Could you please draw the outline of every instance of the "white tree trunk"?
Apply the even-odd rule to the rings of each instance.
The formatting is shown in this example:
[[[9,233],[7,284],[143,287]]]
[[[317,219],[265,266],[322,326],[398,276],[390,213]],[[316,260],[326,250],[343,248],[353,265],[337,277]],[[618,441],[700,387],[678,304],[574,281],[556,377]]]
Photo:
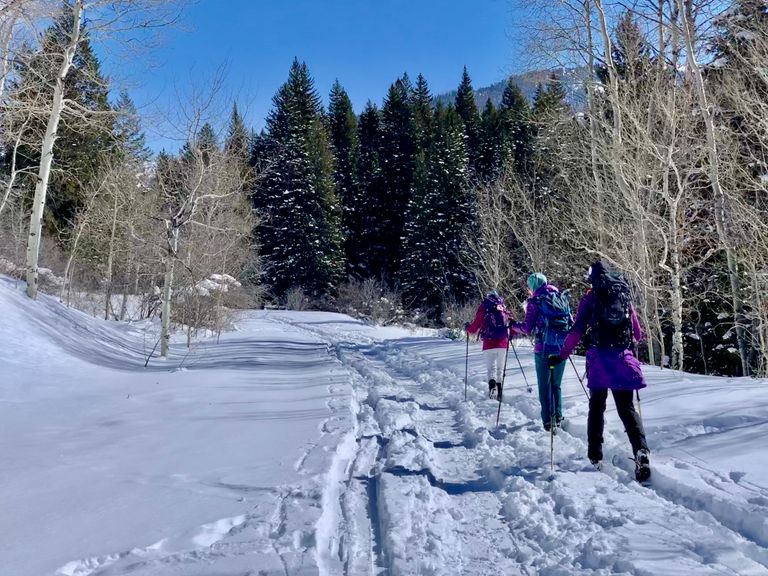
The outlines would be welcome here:
[[[673,326],[673,331],[671,357],[670,365],[672,369],[684,370],[684,347],[682,326],[683,310],[682,277],[682,269],[680,251],[680,241],[677,226],[677,222],[673,222],[672,237],[670,242],[671,270],[671,295],[672,307],[671,314]],[[676,217],[677,206],[674,206],[674,213]]]
[[[167,252],[166,256],[164,282],[162,300],[161,325],[161,356],[165,358],[168,354],[170,339],[170,326],[171,308],[172,288],[174,272],[174,267],[178,244],[179,229],[169,223]]]
[[[11,56],[10,50],[16,24],[19,18],[19,10],[22,4],[21,0],[12,0],[6,6],[5,10],[11,13],[9,16],[4,16],[1,12],[0,15],[8,19],[4,23],[0,40],[2,44],[0,48],[0,58],[2,61],[0,68],[0,100],[3,96],[5,91],[7,77],[10,70]]]
[[[0,202],[0,213],[1,215],[7,204],[14,186],[19,172],[17,170],[17,164],[18,150],[21,144],[21,140],[27,125],[28,121],[25,121],[18,133],[11,155],[11,165],[9,178],[4,191],[2,202]],[[0,93],[0,99],[2,96],[1,91]]]
[[[109,320],[109,312],[111,307],[112,285],[113,269],[115,246],[115,241],[117,225],[117,221],[118,199],[117,194],[114,194],[114,198],[109,246],[107,263],[106,280],[105,315],[105,320]]]
[[[743,324],[743,303],[741,295],[741,286],[736,255],[730,240],[729,227],[726,212],[726,198],[720,180],[720,169],[715,125],[708,102],[703,76],[694,51],[693,25],[683,0],[676,0],[683,24],[683,35],[685,39],[687,55],[687,62],[696,90],[706,130],[708,158],[708,175],[714,196],[716,230],[721,244],[725,250],[731,289],[731,294],[738,345],[742,366],[742,374],[746,376],[750,375],[747,353],[746,336]]]
[[[84,0],[75,0],[72,7],[73,17],[73,28],[70,38],[63,55],[64,57],[56,78],[51,109],[41,147],[41,159],[30,221],[27,251],[27,293],[30,298],[36,298],[38,289],[38,265],[42,228],[42,221],[53,158],[53,149],[57,134],[58,127],[64,106],[64,81],[73,61],[80,38],[81,23]]]
[[[589,115],[590,145],[590,154],[592,175],[594,180],[596,193],[596,204],[594,208],[598,213],[598,249],[603,252],[606,248],[605,237],[605,232],[603,224],[603,182],[598,170],[597,134],[596,119],[599,113],[595,101],[593,78],[595,68],[594,59],[594,44],[592,30],[592,23],[591,0],[584,0],[584,16],[587,35],[587,51],[589,75],[586,84]]]

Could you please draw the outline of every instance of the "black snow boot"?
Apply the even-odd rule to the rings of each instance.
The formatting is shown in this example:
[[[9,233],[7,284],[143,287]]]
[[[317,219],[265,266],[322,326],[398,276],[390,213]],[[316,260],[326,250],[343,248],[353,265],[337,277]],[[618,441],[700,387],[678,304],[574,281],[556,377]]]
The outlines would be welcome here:
[[[651,475],[651,471],[648,451],[644,449],[637,450],[634,460],[635,460],[635,476],[637,481],[642,483],[648,481]]]
[[[590,446],[588,449],[588,458],[594,466],[599,467],[601,463],[603,456],[601,447],[596,447]]]
[[[496,395],[496,390],[497,384],[495,380],[491,379],[488,384],[489,386],[489,398],[494,398]]]

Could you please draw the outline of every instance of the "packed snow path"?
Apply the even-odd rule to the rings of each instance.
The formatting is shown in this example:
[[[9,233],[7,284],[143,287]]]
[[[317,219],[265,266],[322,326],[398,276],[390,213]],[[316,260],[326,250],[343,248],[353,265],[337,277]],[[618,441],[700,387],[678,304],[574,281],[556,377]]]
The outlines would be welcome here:
[[[21,576],[220,575],[591,574],[768,574],[768,475],[762,439],[768,423],[768,392],[763,381],[700,378],[649,369],[651,387],[643,397],[643,411],[653,451],[654,482],[648,489],[633,482],[626,439],[613,409],[606,413],[606,471],[596,473],[585,459],[586,397],[569,366],[565,383],[566,429],[556,437],[555,474],[549,470],[549,440],[538,422],[538,401],[527,391],[511,355],[499,428],[495,426],[497,402],[487,399],[479,345],[470,346],[469,397],[464,401],[464,344],[397,328],[375,328],[334,313],[248,312],[234,333],[187,348],[178,346],[172,359],[143,368],[144,332],[138,328],[105,323],[65,309],[50,299],[29,303],[12,283],[1,281],[0,296],[3,385],[0,400],[0,445],[6,465],[0,472],[0,562],[5,573]],[[530,348],[518,350],[530,380],[534,376]]]
[[[724,478],[700,465],[695,475],[705,486],[678,481],[676,470],[689,471],[693,466],[673,457],[659,456],[653,490],[638,485],[633,478],[622,431],[609,426],[608,451],[621,464],[605,473],[596,472],[585,458],[585,397],[573,376],[565,390],[571,424],[556,439],[556,473],[550,474],[548,437],[538,422],[538,403],[526,390],[518,369],[509,369],[500,427],[495,427],[497,402],[486,399],[485,382],[476,378],[479,356],[475,349],[469,402],[463,402],[463,367],[456,343],[425,338],[363,344],[364,332],[304,321],[292,325],[324,337],[335,346],[342,364],[354,369],[355,451],[339,451],[347,472],[340,480],[341,510],[332,542],[335,559],[327,572],[337,574],[654,574],[768,574],[765,487],[739,483],[738,474]],[[523,354],[529,377],[533,374],[531,354]],[[754,383],[744,382],[740,387],[756,391]]]

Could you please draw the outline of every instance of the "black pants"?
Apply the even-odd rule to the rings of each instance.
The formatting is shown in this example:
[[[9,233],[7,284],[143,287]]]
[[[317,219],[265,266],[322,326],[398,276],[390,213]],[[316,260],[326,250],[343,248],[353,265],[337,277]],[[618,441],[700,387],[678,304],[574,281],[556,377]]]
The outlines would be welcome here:
[[[624,390],[612,390],[618,414],[624,426],[634,454],[640,449],[648,450],[647,444],[642,422],[633,405],[633,392]],[[602,452],[604,421],[604,414],[608,390],[592,390],[590,395],[588,421],[588,457],[592,460],[602,460]]]

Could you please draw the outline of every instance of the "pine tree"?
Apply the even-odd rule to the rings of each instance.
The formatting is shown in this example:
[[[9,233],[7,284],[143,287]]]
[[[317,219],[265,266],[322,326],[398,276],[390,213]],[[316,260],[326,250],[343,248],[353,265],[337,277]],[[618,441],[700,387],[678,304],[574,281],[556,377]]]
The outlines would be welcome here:
[[[617,24],[613,35],[612,50],[612,58],[617,75],[624,82],[627,87],[643,82],[650,82],[654,80],[648,75],[654,63],[652,53],[653,49],[649,45],[632,12],[628,10],[622,16]],[[598,65],[595,71],[597,78],[605,85],[609,84],[607,67],[603,65]]]
[[[545,86],[539,84],[534,96],[533,113],[534,117],[538,120],[545,119],[548,115],[560,113],[568,109],[567,98],[567,93],[561,79],[555,73],[551,73]]]
[[[340,208],[333,181],[333,158],[322,116],[321,103],[307,66],[295,59],[287,80],[273,98],[273,106],[266,123],[269,157],[268,168],[256,187],[254,198],[262,219],[258,232],[267,280],[275,294],[279,295],[296,286],[316,296],[332,294],[344,268],[340,227]]]
[[[560,129],[563,118],[569,115],[569,107],[566,101],[566,92],[561,82],[556,75],[552,74],[546,86],[538,85],[534,98],[532,113],[534,136],[531,157],[531,163],[535,166],[533,173],[528,182],[535,196],[537,203],[547,202],[552,203],[556,200],[555,195],[554,182],[559,160],[556,156],[555,147],[557,136],[556,132]]]
[[[415,145],[417,150],[422,151],[427,151],[432,136],[434,119],[432,101],[432,96],[429,90],[426,80],[421,73],[417,78],[417,82],[410,95],[410,100],[413,113],[415,136]]]
[[[504,128],[502,121],[503,117],[489,98],[486,102],[481,118],[480,128],[479,147],[476,169],[476,178],[481,182],[489,182],[495,180],[499,175],[509,154],[505,147]]]
[[[329,99],[328,120],[330,139],[334,153],[335,162],[333,175],[337,194],[342,206],[342,217],[341,226],[345,241],[344,249],[348,273],[353,273],[357,270],[360,241],[359,233],[360,197],[356,174],[358,149],[357,122],[349,96],[337,79],[332,87]]]
[[[505,154],[510,154],[513,159],[516,172],[522,176],[527,173],[532,151],[534,133],[532,122],[530,106],[526,97],[510,77],[505,87],[499,112],[501,117],[503,145],[505,150]]]
[[[358,134],[359,150],[357,166],[357,179],[359,192],[357,216],[350,234],[360,239],[357,253],[350,263],[351,269],[356,276],[377,278],[380,272],[377,268],[382,251],[377,245],[383,235],[382,220],[381,216],[387,202],[385,195],[385,185],[380,158],[382,136],[381,115],[376,105],[369,101],[361,115],[358,125]]]
[[[383,177],[383,199],[376,229],[377,235],[371,238],[371,272],[373,276],[393,283],[398,276],[402,251],[403,219],[411,196],[415,166],[415,135],[413,116],[409,100],[409,82],[407,78],[398,80],[390,86],[381,113],[381,145],[379,158]]]
[[[465,65],[463,72],[462,79],[458,88],[455,100],[455,108],[463,122],[466,138],[467,152],[469,160],[470,172],[471,177],[475,177],[477,172],[477,167],[479,156],[480,124],[480,117],[474,94],[472,83]]]
[[[264,173],[268,167],[270,157],[272,156],[271,141],[269,137],[264,130],[256,134],[254,129],[251,133],[249,141],[249,166],[254,170],[257,175]]]
[[[243,166],[247,166],[250,155],[249,149],[250,145],[248,132],[243,119],[237,107],[237,103],[233,103],[233,106],[227,131],[227,135],[224,145],[224,149],[227,154],[241,162]]]
[[[206,122],[201,127],[195,136],[193,143],[188,143],[182,148],[181,157],[183,159],[190,156],[195,148],[202,154],[202,159],[204,164],[208,165],[212,156],[216,154],[220,150],[218,140],[215,131],[210,123]]]
[[[460,258],[465,235],[472,223],[473,211],[469,187],[468,166],[463,121],[453,107],[445,108],[438,104],[435,114],[435,133],[424,165],[418,170],[412,199],[408,206],[403,267],[403,283],[406,299],[413,306],[423,309],[431,320],[439,321],[446,302],[451,299],[462,301],[468,296],[472,285],[471,276],[462,263]]]
[[[121,91],[119,98],[114,107],[117,113],[114,125],[114,137],[119,153],[141,162],[147,162],[151,156],[151,152],[146,145],[146,138],[141,126],[137,110],[127,91]]]

